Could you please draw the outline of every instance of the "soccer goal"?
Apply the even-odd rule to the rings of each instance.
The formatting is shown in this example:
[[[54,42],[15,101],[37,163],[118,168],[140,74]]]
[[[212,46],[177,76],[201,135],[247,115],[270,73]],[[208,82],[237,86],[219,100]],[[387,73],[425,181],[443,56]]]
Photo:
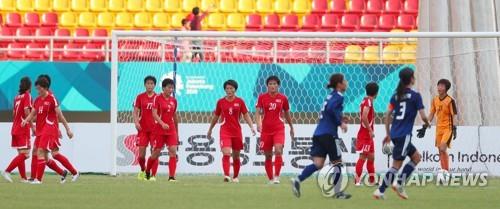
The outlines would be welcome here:
[[[135,96],[144,91],[143,78],[148,75],[153,75],[159,80],[154,91],[161,92],[161,81],[166,78],[173,78],[176,84],[175,96],[178,101],[178,113],[181,117],[179,156],[179,173],[218,173],[220,169],[219,157],[218,134],[210,139],[206,137],[209,122],[217,100],[225,95],[222,85],[228,79],[236,80],[239,85],[237,96],[242,97],[253,114],[258,94],[266,92],[265,79],[274,74],[281,79],[280,91],[288,97],[295,126],[295,139],[287,137],[285,147],[285,164],[282,172],[296,173],[308,162],[310,141],[324,98],[330,91],[325,87],[329,76],[333,73],[343,73],[350,84],[345,96],[344,113],[351,117],[349,131],[341,136],[344,142],[343,157],[349,167],[357,155],[353,150],[353,143],[359,127],[359,105],[365,95],[365,85],[369,82],[379,83],[380,91],[374,104],[376,112],[376,145],[380,144],[385,134],[382,117],[398,83],[398,71],[404,68],[413,68],[416,73],[416,88],[422,95],[428,113],[432,97],[437,95],[437,81],[442,78],[449,79],[453,84],[448,94],[457,100],[460,134],[451,153],[457,157],[451,162],[461,168],[493,172],[500,176],[500,168],[492,168],[493,156],[500,156],[499,150],[494,150],[494,132],[500,124],[500,115],[496,108],[500,102],[500,71],[498,43],[500,33],[492,32],[470,33],[436,32],[392,33],[358,32],[350,33],[304,32],[208,32],[164,31],[112,31],[111,80],[112,168],[110,174],[115,175],[119,172],[133,172],[137,171],[134,142],[136,133],[132,113]],[[259,137],[253,137],[244,128],[243,173],[262,173],[263,157],[258,148]],[[432,158],[436,152],[433,139],[434,134],[428,134],[427,139],[422,140],[420,147],[429,158],[421,167],[432,169],[438,165]],[[386,165],[383,159],[375,163],[377,170],[384,170]],[[483,155],[488,159],[474,159],[476,153],[479,158]],[[379,160],[385,158],[378,149]]]

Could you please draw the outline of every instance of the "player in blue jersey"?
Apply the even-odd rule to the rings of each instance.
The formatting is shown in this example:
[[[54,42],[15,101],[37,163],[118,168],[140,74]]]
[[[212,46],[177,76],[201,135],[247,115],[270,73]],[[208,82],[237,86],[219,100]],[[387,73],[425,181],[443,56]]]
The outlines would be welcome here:
[[[393,159],[392,167],[388,170],[382,183],[379,187],[373,194],[374,198],[379,199],[384,199],[384,193],[387,187],[391,185],[394,191],[403,199],[409,198],[403,187],[403,183],[410,177],[416,166],[421,161],[421,155],[414,146],[411,141],[412,131],[417,114],[419,114],[424,123],[424,127],[429,127],[429,123],[425,113],[421,95],[417,92],[411,89],[415,82],[414,73],[410,68],[406,68],[400,71],[399,76],[400,80],[395,94],[391,98],[387,112],[385,114],[385,124],[387,135],[384,140],[384,143],[390,143],[391,140],[394,146],[392,155]],[[393,182],[406,157],[410,157],[410,161],[404,166],[402,171],[394,185]],[[392,126],[390,124],[392,120]]]
[[[291,180],[293,193],[296,197],[300,197],[300,183],[305,180],[316,171],[323,168],[327,154],[334,168],[333,175],[334,185],[337,185],[335,181],[341,180],[341,170],[342,164],[341,153],[336,141],[340,140],[338,136],[338,127],[340,127],[344,133],[347,132],[347,121],[343,116],[343,106],[344,98],[343,94],[346,90],[348,85],[343,74],[338,73],[331,76],[328,88],[334,89],[326,98],[321,109],[319,122],[316,128],[312,139],[313,143],[310,154],[312,158],[313,163],[305,167],[301,174]],[[349,199],[352,195],[339,191],[335,191],[335,198],[340,199]],[[336,186],[334,190],[339,190]]]

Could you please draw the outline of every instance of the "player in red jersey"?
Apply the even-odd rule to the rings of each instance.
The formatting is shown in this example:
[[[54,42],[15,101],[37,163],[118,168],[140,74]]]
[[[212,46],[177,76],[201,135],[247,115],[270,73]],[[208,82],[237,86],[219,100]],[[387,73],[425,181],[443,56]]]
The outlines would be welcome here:
[[[168,148],[169,160],[169,177],[168,181],[175,182],[175,175],[177,163],[177,148],[179,139],[178,132],[177,100],[172,96],[175,85],[172,79],[168,78],[162,81],[162,94],[157,95],[154,99],[154,104],[152,112],[153,117],[156,121],[156,125],[154,131],[153,141],[152,143],[153,151],[147,163],[146,170],[146,180],[157,180],[151,174],[151,170],[154,164],[158,164],[158,160],[161,151],[165,144]]]
[[[154,99],[156,95],[154,91],[157,81],[155,77],[151,76],[144,77],[144,84],[146,91],[138,95],[134,103],[134,114],[133,114],[135,126],[138,132],[136,144],[139,148],[139,153],[138,160],[140,167],[141,171],[137,177],[140,180],[144,180],[146,176],[145,169],[146,171],[146,151],[147,147],[152,141],[153,130],[155,126],[155,121],[153,117],[152,112],[154,104]],[[152,170],[153,176],[157,175],[156,174],[156,170],[158,166],[158,162],[154,162]]]
[[[282,156],[285,139],[285,127],[283,117],[289,125],[290,129],[290,135],[293,140],[294,136],[294,130],[292,120],[289,111],[290,110],[288,99],[285,95],[279,93],[280,79],[276,76],[271,76],[266,79],[267,93],[259,95],[256,107],[255,119],[257,124],[257,128],[261,135],[260,149],[265,153],[265,168],[270,184],[280,184],[279,178],[281,169],[283,163]],[[273,164],[272,160],[273,154],[273,147],[275,156],[274,167],[274,174],[273,171]]]
[[[53,95],[49,93],[49,81],[45,78],[38,78],[35,84],[39,95],[34,103],[34,110],[22,121],[21,126],[24,127],[35,117],[37,118],[37,130],[36,134],[39,139],[35,146],[37,149],[37,155],[38,161],[35,178],[37,178],[31,183],[36,184],[40,184],[42,181],[45,167],[49,161],[48,154],[49,150],[51,153],[53,158],[59,161],[67,168],[68,168],[73,175],[73,181],[76,181],[79,175],[78,173],[69,162],[66,157],[59,153],[59,145],[60,147],[59,137],[60,133],[58,127],[58,118],[61,120],[66,130],[68,137],[71,139],[73,135],[60,109],[57,101]],[[66,175],[63,175],[62,183],[64,183]]]
[[[25,168],[25,160],[29,158],[30,142],[30,126],[21,127],[22,120],[29,115],[32,110],[31,97],[30,93],[31,91],[31,80],[27,77],[23,77],[20,81],[19,90],[19,94],[15,97],[14,101],[13,112],[13,122],[11,132],[12,138],[11,147],[18,150],[18,155],[14,158],[12,160],[6,169],[2,172],[2,176],[9,182],[13,182],[9,174],[17,167],[23,183],[27,183],[30,181],[27,180]]]
[[[222,162],[224,177],[224,182],[233,182],[238,183],[239,181],[238,177],[241,164],[240,159],[240,152],[243,148],[243,139],[241,127],[239,122],[241,115],[249,126],[254,136],[255,134],[255,130],[248,110],[243,100],[235,95],[238,88],[237,82],[233,80],[229,80],[223,83],[223,86],[227,96],[218,100],[210,126],[207,135],[210,140],[212,137],[212,131],[219,118],[222,118],[220,130],[220,144],[223,155]],[[230,158],[232,154],[233,160],[233,180],[230,176]]]
[[[379,88],[377,83],[372,82],[367,84],[365,88],[367,96],[363,100],[360,105],[360,111],[361,123],[360,128],[358,132],[356,143],[356,149],[359,153],[359,157],[356,166],[355,185],[360,186],[361,184],[361,177],[365,161],[367,162],[366,166],[369,176],[369,183],[373,185],[375,184],[374,152],[374,119],[375,113],[373,104],[374,100],[377,96]]]

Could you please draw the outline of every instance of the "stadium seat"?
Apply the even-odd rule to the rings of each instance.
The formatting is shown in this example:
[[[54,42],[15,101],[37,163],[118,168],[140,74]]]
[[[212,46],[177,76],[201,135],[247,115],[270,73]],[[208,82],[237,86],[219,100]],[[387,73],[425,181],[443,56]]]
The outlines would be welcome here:
[[[127,3],[127,11],[132,12],[142,12],[144,9],[144,1],[142,0],[128,0]]]
[[[14,36],[15,34],[15,30],[14,32],[11,28],[5,27],[0,27],[0,35],[3,36]],[[13,42],[10,39],[0,39],[0,43],[6,43]]]
[[[279,31],[280,27],[280,18],[278,15],[274,14],[270,14],[270,15],[265,16],[264,21],[264,25],[263,29],[267,31]]]
[[[310,12],[311,10],[311,5],[309,1],[310,0],[294,0],[293,3],[292,8],[292,12],[298,14],[305,14]]]
[[[409,39],[405,38],[389,38],[389,44],[392,45],[396,45],[400,46],[404,45],[407,41]],[[406,31],[402,29],[393,29],[389,31],[392,33],[403,33]]]
[[[344,0],[332,0],[330,4],[331,4],[330,9],[331,7],[331,12],[335,13],[336,14],[342,14],[347,10],[346,5],[346,1]]]
[[[379,46],[367,46],[366,48],[365,46],[363,60],[368,64],[376,64],[380,63],[380,53]]]
[[[35,39],[35,42],[43,43],[47,43],[50,41],[45,39],[41,39],[38,37],[45,36],[53,36],[53,30],[50,28],[44,27],[40,27],[42,28],[37,28],[35,32],[35,37],[36,35],[37,39]]]
[[[96,18],[94,14],[95,13],[87,12],[82,12],[84,13],[80,13],[78,24],[81,27],[96,27]]]
[[[366,6],[366,12],[372,14],[380,14],[384,9],[384,5],[383,0],[368,0]]]
[[[182,27],[181,20],[185,18],[187,14],[185,13],[176,13],[172,15],[171,27],[175,29],[180,29]]]
[[[239,0],[238,3],[238,11],[241,13],[254,13],[255,11],[255,0]]]
[[[32,29],[24,27],[20,27],[16,29],[16,36],[19,37],[28,37],[33,36]],[[19,39],[16,41],[21,42],[31,42],[31,40],[29,39]]]
[[[60,23],[59,25],[63,27],[75,27],[77,22],[77,16],[76,18],[75,13],[70,12],[67,12],[60,14],[60,19],[59,17]]]
[[[275,0],[274,7],[275,13],[284,14],[289,14],[291,11],[292,5],[290,0]]]
[[[170,27],[170,16],[166,13],[160,12],[162,13],[155,13],[153,16],[153,22],[152,27],[155,28],[161,29],[165,29]]]
[[[68,30],[70,29],[61,28],[59,28],[55,30],[54,35],[56,37],[60,37],[58,38],[65,37],[70,37],[71,35],[70,31]],[[68,42],[69,39],[56,39],[55,42],[64,43]]]
[[[71,7],[72,11],[79,12],[83,12],[88,11],[89,6],[88,5],[88,0],[72,0],[71,3]]]
[[[34,10],[40,12],[48,12],[52,10],[52,8],[51,4],[52,0],[35,0]]]
[[[164,10],[167,12],[179,12],[181,9],[181,1],[177,0],[165,0],[164,3]]]
[[[298,16],[293,14],[289,14],[282,17],[281,31],[297,31],[299,27],[299,23]]]
[[[339,25],[340,19],[337,14],[326,14],[322,16],[321,21],[321,31],[336,31]]]
[[[323,43],[319,44],[312,44],[309,49],[308,56],[312,63],[325,63],[326,61],[326,52],[325,54],[326,49],[326,45]]]
[[[121,12],[125,11],[126,6],[125,4],[125,0],[109,0],[108,5],[108,10],[111,12]]]
[[[373,14],[365,14],[361,16],[360,25],[360,29],[364,31],[372,31],[376,28],[377,28],[378,23],[378,19],[377,15]]]
[[[236,0],[220,0],[220,4],[219,9],[221,12],[229,13],[236,12],[237,10],[237,4]]]
[[[141,13],[136,13],[134,19],[134,26],[138,28],[151,28],[152,24],[151,17],[150,13],[143,12]]]
[[[313,0],[312,3],[312,11],[310,12],[315,13],[322,14],[327,12],[328,10],[328,1],[326,0]],[[345,5],[345,1],[343,0],[343,1]]]
[[[389,31],[394,28],[394,27],[396,24],[396,17],[392,15],[381,15],[379,18],[378,30],[379,29],[386,31]]]
[[[319,29],[320,21],[319,17],[315,14],[310,14],[303,17],[303,19],[302,24],[303,22],[301,29],[303,31],[316,31]]]
[[[38,14],[36,13],[26,13],[25,15],[24,22],[24,26],[29,27],[39,27],[40,25],[40,19]]]
[[[60,12],[66,12],[70,10],[70,4],[69,0],[54,0],[53,3],[53,11]]]
[[[145,4],[146,11],[151,12],[159,12],[163,11],[162,2],[162,0],[146,0],[146,6]]]
[[[350,0],[349,3],[349,13],[356,13],[360,14],[365,12],[366,9],[365,0]]]
[[[397,23],[396,27],[401,29],[408,30],[414,29],[416,26],[415,19],[413,15],[400,15],[397,20]]]
[[[75,60],[79,59],[82,53],[82,44],[70,43],[64,45],[64,50],[62,55],[64,59],[71,60]]]
[[[391,14],[399,14],[402,10],[401,0],[387,0],[385,3],[385,8],[384,13]]]
[[[347,63],[360,63],[363,59],[363,51],[361,47],[357,45],[350,45],[346,47],[344,53],[344,61]]]
[[[16,5],[15,0],[4,0],[0,1],[0,11],[16,11]]]
[[[115,26],[117,27],[124,28],[128,28],[132,27],[134,23],[134,19],[130,13],[123,12],[121,13],[117,13],[115,19]]]
[[[58,17],[56,13],[44,13],[42,16],[42,18],[41,22],[42,26],[47,27],[54,27],[58,25]]]
[[[17,11],[24,12],[30,12],[34,11],[33,2],[33,0],[17,0]]]
[[[204,11],[210,10],[210,12],[219,12],[219,1],[217,0],[201,0],[201,4],[200,8],[203,12]]]
[[[199,6],[197,0],[182,0],[182,10],[185,12],[192,12],[192,9],[195,7]]]
[[[105,56],[104,50],[104,46],[102,45],[90,43],[88,43],[84,45],[82,49],[82,53],[81,58],[85,60],[96,61],[103,61],[103,60]]]
[[[89,35],[90,37],[90,35],[88,30],[84,28],[76,28],[74,32],[74,37],[83,38],[87,38],[85,39],[74,40],[73,43],[86,43],[90,41]]]
[[[107,37],[108,35],[108,31],[105,29],[96,29],[92,31],[92,37]]]
[[[99,27],[112,28],[115,24],[114,14],[113,13],[109,13],[103,12],[105,13],[99,13],[97,17],[97,26]]]
[[[402,47],[400,55],[400,58],[402,62],[411,63],[415,63],[416,61],[416,55],[417,47],[414,45],[406,45]]]
[[[246,21],[245,29],[248,31],[260,31],[262,28],[262,19],[260,15],[258,14],[252,14],[247,16]]]
[[[406,0],[404,3],[404,13],[409,14],[417,15],[418,14],[419,2],[418,0]]]
[[[257,12],[262,13],[272,13],[274,12],[273,7],[273,1],[271,0],[256,0],[256,8]]]
[[[356,14],[345,14],[342,18],[340,27],[342,31],[352,31],[357,30],[360,24],[360,20],[358,15]]]
[[[90,0],[90,11],[95,12],[105,12],[107,11],[106,0]]]
[[[219,30],[224,30],[225,28],[225,20],[226,18],[224,14],[222,13],[213,13],[215,14],[210,14],[208,17],[208,26],[210,29]]]
[[[21,59],[25,58],[26,53],[25,46],[26,48],[26,43],[9,43],[7,47],[8,48],[7,57],[10,58],[17,59]]]
[[[385,65],[386,64],[396,64],[400,62],[401,61],[400,52],[400,48],[399,46],[389,45],[390,46],[386,46],[383,48],[382,59]]]
[[[239,13],[232,13],[227,16],[227,20],[226,25],[227,23],[227,28],[231,30],[243,30],[245,27],[245,16]]]
[[[30,43],[26,45],[26,58],[32,60],[36,60],[47,59],[49,54],[49,52],[47,47],[45,44],[37,43]]]
[[[18,13],[7,13],[5,22],[5,26],[10,27],[20,27],[22,26],[21,15]]]

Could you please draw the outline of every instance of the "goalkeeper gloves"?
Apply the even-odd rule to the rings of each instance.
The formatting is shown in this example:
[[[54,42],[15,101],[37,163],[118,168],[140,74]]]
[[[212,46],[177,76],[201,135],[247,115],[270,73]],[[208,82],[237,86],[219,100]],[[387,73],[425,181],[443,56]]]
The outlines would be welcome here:
[[[457,127],[455,126],[453,126],[452,130],[453,140],[455,140],[457,136]]]
[[[429,126],[423,125],[422,128],[417,130],[417,137],[419,138],[423,138],[425,136],[426,130],[428,127]]]

